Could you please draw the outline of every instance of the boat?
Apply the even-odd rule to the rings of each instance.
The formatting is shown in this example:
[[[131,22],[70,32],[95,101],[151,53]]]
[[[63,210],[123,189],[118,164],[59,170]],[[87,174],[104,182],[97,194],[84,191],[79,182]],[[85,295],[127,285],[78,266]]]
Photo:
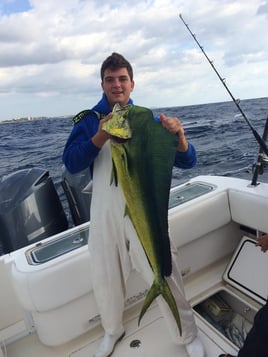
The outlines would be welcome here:
[[[268,231],[268,181],[259,182],[258,177],[266,155],[259,155],[253,179],[249,180],[240,178],[208,175],[199,176],[171,187],[169,205],[169,223],[170,235],[178,250],[178,259],[185,286],[186,296],[192,306],[200,338],[203,342],[209,357],[217,356],[222,353],[236,354],[252,324],[255,314],[266,301],[268,290],[267,284],[263,284],[268,266],[268,254],[263,254],[255,244],[256,237]],[[77,217],[77,224],[66,229],[66,223],[57,201],[49,199],[45,211],[46,216],[57,217],[61,224],[51,224],[55,230],[35,227],[35,232],[39,231],[39,236],[24,233],[20,220],[23,214],[5,213],[6,220],[3,224],[4,213],[0,218],[0,223],[7,228],[1,231],[1,239],[5,235],[9,225],[16,234],[15,242],[0,257],[0,356],[23,357],[35,356],[50,357],[83,357],[94,356],[95,349],[103,335],[100,319],[90,279],[89,253],[87,244],[90,228],[90,219],[85,218],[83,223]],[[138,318],[148,287],[137,272],[133,270],[129,278],[124,315],[126,334],[114,350],[113,357],[143,357],[153,356],[186,357],[187,353],[183,346],[177,346],[172,342],[157,304],[153,303],[138,326]],[[41,191],[47,186],[53,192],[48,175],[37,170],[23,175],[31,176],[34,183],[26,190],[23,186],[24,200],[20,206],[21,212],[29,212],[31,206],[37,206],[37,199],[45,200],[47,195],[36,190],[41,184]],[[49,202],[53,202],[54,211],[49,206]],[[11,225],[12,217],[17,219]],[[12,182],[19,182],[13,177]]]

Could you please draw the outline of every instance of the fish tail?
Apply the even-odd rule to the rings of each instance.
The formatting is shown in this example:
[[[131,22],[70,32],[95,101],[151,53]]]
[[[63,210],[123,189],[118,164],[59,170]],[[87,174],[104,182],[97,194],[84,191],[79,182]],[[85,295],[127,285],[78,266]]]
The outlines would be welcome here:
[[[147,294],[142,308],[139,317],[138,324],[140,324],[140,322],[143,316],[155,298],[157,298],[161,294],[168,305],[170,309],[177,324],[180,334],[181,336],[182,332],[181,321],[176,302],[168,284],[165,279],[163,279],[159,282],[155,279],[152,285]]]

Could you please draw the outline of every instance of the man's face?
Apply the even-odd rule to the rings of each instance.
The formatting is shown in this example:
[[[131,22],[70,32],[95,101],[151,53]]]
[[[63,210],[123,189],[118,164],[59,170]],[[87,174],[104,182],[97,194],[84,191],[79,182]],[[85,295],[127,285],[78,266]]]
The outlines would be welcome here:
[[[121,68],[117,70],[105,69],[104,74],[102,85],[102,88],[107,97],[111,110],[115,104],[118,103],[122,106],[126,106],[129,100],[130,94],[134,87],[134,81],[131,81],[130,77],[126,68]]]

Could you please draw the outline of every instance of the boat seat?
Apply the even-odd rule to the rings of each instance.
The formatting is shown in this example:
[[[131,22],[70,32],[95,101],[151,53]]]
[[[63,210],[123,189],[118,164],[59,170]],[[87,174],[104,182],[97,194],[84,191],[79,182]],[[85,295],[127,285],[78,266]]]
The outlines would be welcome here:
[[[193,206],[191,202],[174,208],[169,211],[170,235],[176,246],[178,248],[227,224],[231,221],[231,215],[229,207],[228,196],[227,191],[223,191],[219,192],[212,192],[202,197],[196,199],[196,204]]]
[[[55,309],[92,291],[91,281],[89,277],[90,269],[89,254],[86,246],[71,253],[72,259],[68,259],[68,253],[58,259],[39,266],[28,266],[28,269],[23,269],[23,260],[25,260],[24,253],[16,257],[16,264],[13,264],[11,269],[12,275],[16,282],[14,287],[17,292],[20,301],[24,308],[30,311],[36,311],[43,312]]]
[[[268,203],[266,202],[268,201],[267,197],[259,196],[255,194],[247,193],[238,191],[230,188],[229,193],[230,210],[231,212],[232,220],[238,223],[252,228],[264,232],[268,232],[267,207]]]

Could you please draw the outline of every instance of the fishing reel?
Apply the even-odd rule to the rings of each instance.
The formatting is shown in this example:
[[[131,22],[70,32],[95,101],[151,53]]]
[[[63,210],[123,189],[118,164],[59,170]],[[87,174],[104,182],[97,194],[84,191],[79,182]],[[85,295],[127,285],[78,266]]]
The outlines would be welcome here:
[[[268,163],[268,159],[267,155],[263,153],[259,153],[258,159],[257,162],[252,165],[252,172],[258,171],[258,174],[262,175],[263,174]]]

